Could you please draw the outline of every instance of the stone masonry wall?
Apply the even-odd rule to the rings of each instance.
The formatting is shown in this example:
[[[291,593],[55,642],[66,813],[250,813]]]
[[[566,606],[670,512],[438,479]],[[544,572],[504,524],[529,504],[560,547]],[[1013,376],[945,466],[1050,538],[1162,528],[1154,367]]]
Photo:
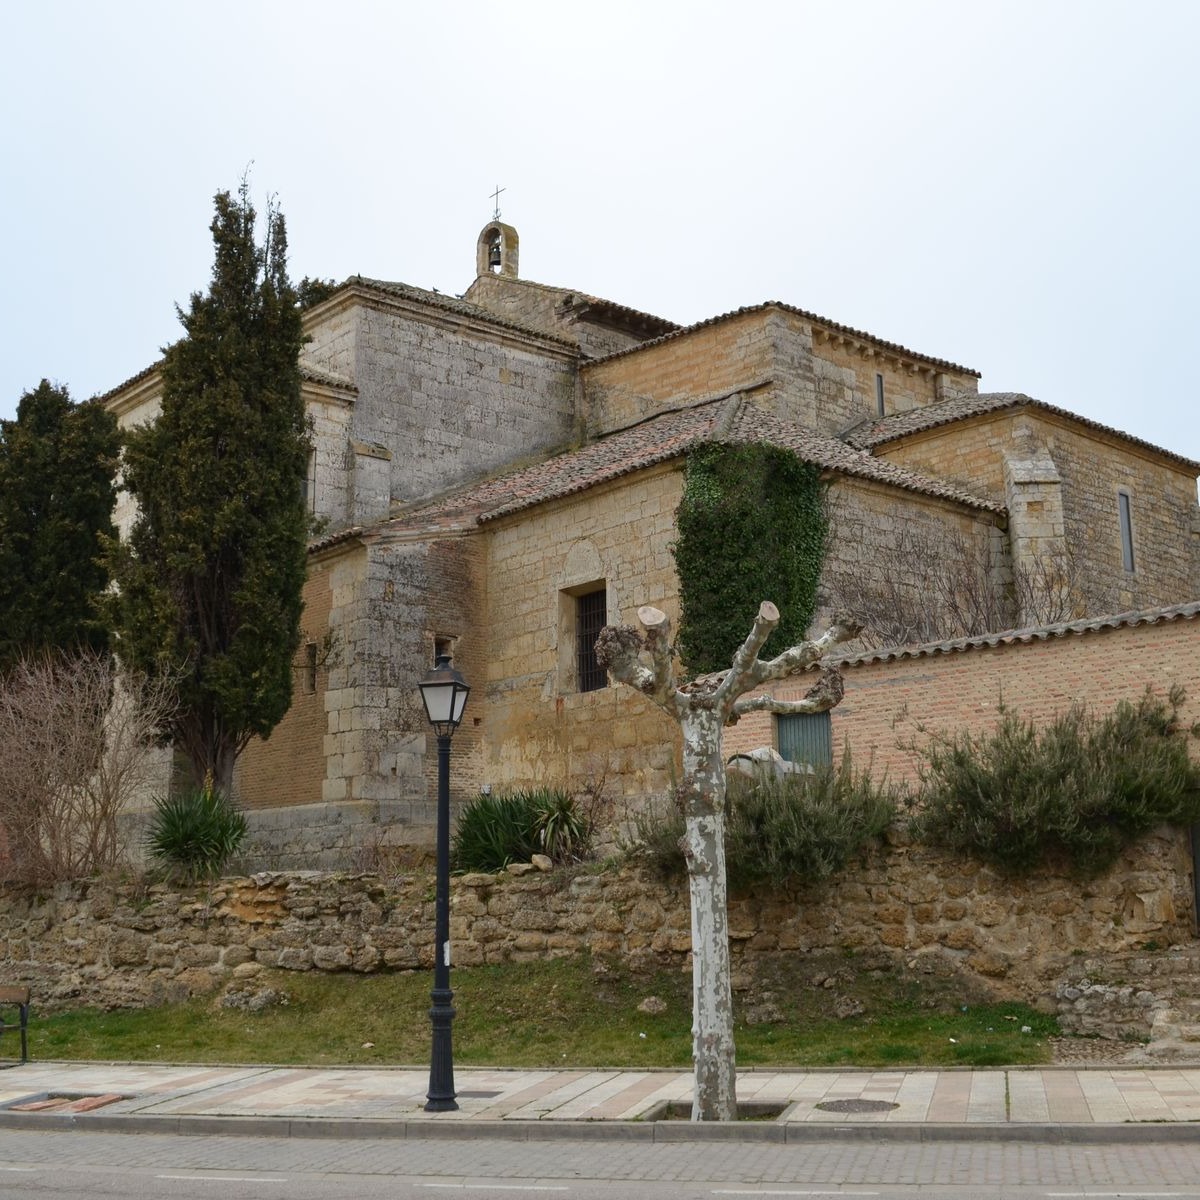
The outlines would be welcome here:
[[[290,708],[266,740],[253,738],[237,761],[233,789],[241,807],[249,809],[320,802],[325,771],[324,741],[327,730],[325,703],[330,659],[334,653],[328,624],[331,600],[330,560],[310,561],[303,592],[302,640],[293,661],[293,694]]]
[[[418,498],[478,477],[534,455],[557,449],[570,441],[576,429],[574,353],[569,348],[483,325],[469,326],[459,317],[445,317],[434,310],[409,311],[372,298],[359,305],[355,380],[360,391],[354,413],[353,438],[391,449],[391,497],[399,502]]]
[[[736,965],[762,953],[888,952],[912,971],[957,971],[998,998],[1019,998],[1052,1009],[1064,980],[1079,979],[1081,962],[1190,939],[1190,884],[1184,838],[1154,835],[1126,854],[1109,874],[1088,884],[1053,876],[1012,883],[981,866],[912,845],[898,829],[889,842],[870,847],[841,875],[823,886],[731,895],[728,922]],[[181,998],[252,978],[263,969],[373,972],[430,968],[434,891],[425,873],[390,879],[305,872],[226,879],[209,890],[97,883],[65,885],[42,897],[0,892],[0,974],[7,983],[29,983],[40,1011],[71,1005],[128,1006]],[[635,868],[545,875],[465,875],[452,880],[452,961],[456,967],[587,953],[646,963],[655,960],[687,966],[691,935],[685,883],[665,884]]]
[[[677,464],[671,464],[487,525],[487,554],[486,693],[480,696],[484,744],[480,783],[500,787],[546,784],[580,787],[605,779],[612,799],[663,791],[668,786],[674,755],[673,723],[650,703],[628,689],[609,686],[581,693],[575,679],[575,596],[578,589],[606,586],[608,622],[635,623],[637,607],[650,603],[678,616],[678,584],[669,548],[683,479]]]
[[[1081,611],[1092,615],[1185,602],[1200,594],[1200,522],[1197,518],[1196,478],[1183,467],[1170,464],[1123,441],[1077,428],[1068,420],[1037,412],[1004,410],[961,426],[946,427],[877,448],[880,457],[958,482],[975,493],[1005,503],[1004,457],[1023,431],[1048,452],[1060,475],[1067,547],[1074,557],[1082,602]],[[1123,570],[1117,495],[1122,488],[1131,495],[1135,571]]]
[[[762,384],[773,372],[773,339],[764,313],[758,312],[729,318],[623,355],[582,366],[587,432],[594,437],[627,427],[658,413]]]

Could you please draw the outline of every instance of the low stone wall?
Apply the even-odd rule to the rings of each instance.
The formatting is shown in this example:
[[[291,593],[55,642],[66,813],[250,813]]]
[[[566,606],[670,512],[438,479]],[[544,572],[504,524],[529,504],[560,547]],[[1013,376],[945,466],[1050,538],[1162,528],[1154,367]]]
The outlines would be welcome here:
[[[824,886],[732,895],[728,923],[737,966],[760,954],[823,951],[888,953],[912,973],[953,970],[997,998],[1023,999],[1064,1014],[1079,1013],[1089,1032],[1103,1032],[1103,1006],[1094,990],[1085,998],[1077,983],[1101,974],[1095,964],[1136,954],[1146,966],[1132,1007],[1116,988],[1111,1007],[1124,1013],[1119,1031],[1145,1033],[1132,1008],[1149,1020],[1156,1005],[1153,963],[1167,947],[1192,943],[1190,861],[1185,837],[1162,833],[1129,850],[1107,876],[1085,883],[1054,875],[1013,882],[988,869],[895,837],[870,849],[842,875]],[[42,1010],[80,1004],[122,1007],[178,999],[251,978],[265,968],[360,972],[431,968],[434,880],[424,872],[396,878],[299,872],[226,879],[208,889],[181,890],[162,885],[90,883],[59,887],[47,895],[0,894],[0,982],[30,984]],[[691,943],[686,883],[667,885],[637,868],[541,874],[528,867],[523,874],[464,875],[453,880],[451,931],[453,966],[588,953],[645,961],[671,958],[684,967]]]

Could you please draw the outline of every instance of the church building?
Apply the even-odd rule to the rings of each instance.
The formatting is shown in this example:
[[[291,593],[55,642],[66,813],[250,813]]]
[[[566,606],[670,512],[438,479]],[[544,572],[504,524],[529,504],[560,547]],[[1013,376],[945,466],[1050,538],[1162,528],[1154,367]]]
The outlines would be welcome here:
[[[997,629],[1152,608],[1200,599],[1199,463],[1025,394],[980,392],[978,372],[784,303],[768,301],[685,326],[603,299],[521,278],[516,229],[493,220],[477,238],[474,280],[461,298],[356,275],[307,312],[303,389],[315,434],[304,494],[322,532],[312,541],[293,708],[267,741],[250,745],[239,762],[236,788],[264,857],[300,867],[333,864],[372,844],[428,846],[432,839],[436,751],[416,687],[439,653],[449,653],[473,690],[454,742],[452,796],[457,804],[481,790],[536,785],[602,789],[612,802],[632,804],[669,788],[676,751],[674,726],[659,710],[597,669],[591,644],[604,623],[636,624],[636,608],[651,603],[678,621],[680,592],[671,551],[688,452],[710,443],[763,442],[790,450],[822,472],[831,527],[819,601],[825,610],[866,595],[914,618],[895,639],[926,640],[935,580],[973,572],[1012,608]],[[124,426],[154,418],[162,385],[153,366],[103,398]]]

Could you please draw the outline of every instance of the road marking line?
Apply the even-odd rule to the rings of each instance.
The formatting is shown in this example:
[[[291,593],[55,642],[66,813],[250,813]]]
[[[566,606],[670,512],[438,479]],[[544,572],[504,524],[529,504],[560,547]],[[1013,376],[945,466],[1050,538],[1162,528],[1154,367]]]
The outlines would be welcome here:
[[[168,1180],[179,1180],[209,1182],[265,1182],[279,1183],[288,1182],[287,1177],[265,1177],[261,1176],[243,1177],[221,1177],[205,1175],[201,1176],[172,1174],[159,1174],[156,1178]]]
[[[37,1172],[38,1168],[29,1168],[9,1167],[0,1167],[0,1171],[27,1173]]]
[[[721,1189],[712,1191],[713,1195],[777,1196],[876,1196],[881,1193],[874,1191],[788,1190],[734,1189]]]
[[[441,1183],[420,1183],[415,1186],[427,1188],[483,1190],[492,1191],[558,1191],[565,1192],[570,1190],[568,1186],[550,1185],[513,1185],[491,1184]]]

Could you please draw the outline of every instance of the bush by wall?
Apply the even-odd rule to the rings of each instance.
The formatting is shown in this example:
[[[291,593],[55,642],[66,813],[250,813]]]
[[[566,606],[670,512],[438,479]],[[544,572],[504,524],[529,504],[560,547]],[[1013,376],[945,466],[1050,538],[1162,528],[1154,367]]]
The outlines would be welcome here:
[[[727,787],[725,844],[727,877],[731,886],[746,887],[759,884],[816,883],[838,872],[863,845],[884,832],[897,816],[897,798],[891,788],[874,784],[866,772],[855,771],[847,753],[840,768],[826,767],[780,780],[753,780],[737,775],[730,776]],[[637,855],[666,878],[683,876],[685,868],[679,843],[684,831],[684,818],[677,809],[649,814],[639,821]]]
[[[1173,688],[1165,700],[1147,691],[1137,703],[1121,702],[1111,714],[1098,718],[1077,704],[1042,727],[1006,712],[992,733],[935,734],[921,749],[920,811],[911,824],[914,836],[935,845],[971,854],[1010,873],[1024,873],[1046,865],[1064,867],[1090,877],[1110,866],[1121,850],[1161,824],[1185,826],[1200,820],[1200,765],[1192,761],[1177,717],[1185,696],[1181,688]]]
[[[591,832],[588,822],[570,794],[558,789],[534,789],[501,794],[481,794],[466,804],[460,816],[453,836],[452,857],[456,869],[471,871],[499,871],[512,862],[527,862],[533,854],[545,854],[558,863],[572,862],[586,851]]]

